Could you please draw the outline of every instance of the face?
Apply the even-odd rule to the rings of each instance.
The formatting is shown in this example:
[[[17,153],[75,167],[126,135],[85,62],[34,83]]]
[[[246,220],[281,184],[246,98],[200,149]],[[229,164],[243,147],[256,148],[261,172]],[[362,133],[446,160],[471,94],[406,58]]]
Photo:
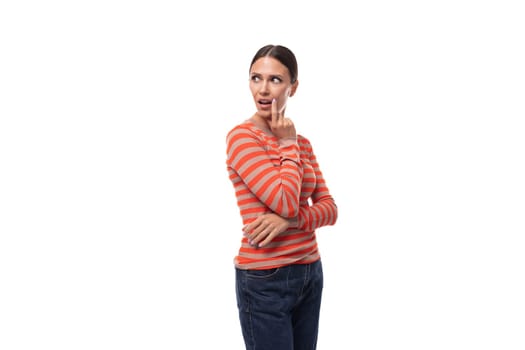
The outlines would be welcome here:
[[[284,112],[288,98],[294,95],[298,84],[297,80],[293,85],[291,82],[291,78],[288,70],[286,66],[276,59],[271,57],[261,57],[253,64],[250,70],[250,82],[249,86],[257,108],[257,114],[265,119],[271,119],[271,107],[272,99],[276,99],[278,109],[282,114]]]

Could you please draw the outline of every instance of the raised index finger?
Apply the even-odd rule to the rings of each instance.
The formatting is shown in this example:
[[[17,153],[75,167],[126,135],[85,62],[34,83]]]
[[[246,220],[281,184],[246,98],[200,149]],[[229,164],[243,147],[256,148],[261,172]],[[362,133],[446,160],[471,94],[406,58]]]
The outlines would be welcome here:
[[[272,100],[271,111],[272,123],[274,123],[275,124],[279,119],[279,115],[277,107],[277,102],[275,98],[273,99]]]

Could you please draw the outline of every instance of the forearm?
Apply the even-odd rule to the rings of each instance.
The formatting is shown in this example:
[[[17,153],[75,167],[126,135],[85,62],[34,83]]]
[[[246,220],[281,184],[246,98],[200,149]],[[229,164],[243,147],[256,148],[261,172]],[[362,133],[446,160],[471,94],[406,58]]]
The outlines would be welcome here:
[[[332,197],[327,197],[313,204],[313,205],[300,208],[299,214],[295,219],[293,223],[291,222],[292,227],[296,227],[303,230],[312,231],[318,228],[335,224],[338,217],[338,209]]]

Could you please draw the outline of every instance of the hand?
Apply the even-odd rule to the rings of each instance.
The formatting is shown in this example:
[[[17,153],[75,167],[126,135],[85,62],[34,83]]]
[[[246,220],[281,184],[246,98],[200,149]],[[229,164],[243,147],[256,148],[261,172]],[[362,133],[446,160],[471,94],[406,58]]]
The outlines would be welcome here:
[[[277,103],[276,99],[273,99],[271,109],[271,119],[270,128],[274,135],[278,138],[296,138],[296,132],[295,127],[293,123],[289,118],[285,118],[283,112],[279,112],[277,107]]]
[[[262,247],[269,243],[278,235],[286,230],[290,226],[290,222],[286,219],[274,213],[267,213],[269,214],[264,214],[258,217],[252,222],[243,227],[243,231],[250,244],[257,247]]]

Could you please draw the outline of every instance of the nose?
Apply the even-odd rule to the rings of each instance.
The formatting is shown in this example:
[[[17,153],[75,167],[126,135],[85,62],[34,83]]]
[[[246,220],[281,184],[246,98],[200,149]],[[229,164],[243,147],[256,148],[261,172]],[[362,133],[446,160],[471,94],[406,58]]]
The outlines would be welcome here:
[[[263,80],[260,85],[259,93],[263,95],[265,95],[269,93],[269,88],[268,90],[269,82],[267,80]]]

